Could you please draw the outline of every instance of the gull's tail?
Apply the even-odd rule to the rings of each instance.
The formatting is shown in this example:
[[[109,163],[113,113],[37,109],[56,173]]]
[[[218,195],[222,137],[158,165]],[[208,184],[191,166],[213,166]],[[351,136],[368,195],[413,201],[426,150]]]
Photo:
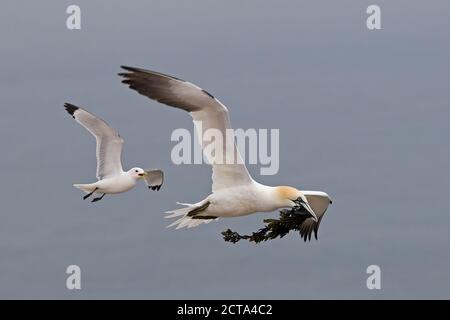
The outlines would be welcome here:
[[[204,223],[208,223],[218,218],[198,215],[197,214],[206,209],[210,202],[202,205],[196,204],[178,203],[176,204],[184,205],[184,208],[177,209],[165,212],[169,214],[164,218],[174,218],[181,217],[166,227],[168,228],[171,227],[176,226],[176,229],[180,229],[185,227],[190,228],[198,226]]]
[[[86,193],[89,193],[95,190],[95,188],[94,184],[73,184],[74,187],[77,188],[82,191]]]

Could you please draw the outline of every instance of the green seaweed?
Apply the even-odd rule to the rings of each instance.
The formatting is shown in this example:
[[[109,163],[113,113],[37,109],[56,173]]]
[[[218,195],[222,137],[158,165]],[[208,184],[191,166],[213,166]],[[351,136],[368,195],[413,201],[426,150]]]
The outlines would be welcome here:
[[[314,231],[317,240],[317,228],[306,230],[302,225],[307,219],[312,217],[302,208],[297,207],[290,210],[284,210],[280,211],[279,219],[264,219],[265,226],[257,231],[252,233],[251,235],[242,235],[229,229],[222,232],[223,238],[226,242],[236,243],[241,240],[247,240],[250,242],[259,243],[278,238],[282,238],[292,231],[298,231],[301,237],[306,241],[308,237],[311,238],[311,232]],[[319,224],[315,223],[313,224],[317,225]]]

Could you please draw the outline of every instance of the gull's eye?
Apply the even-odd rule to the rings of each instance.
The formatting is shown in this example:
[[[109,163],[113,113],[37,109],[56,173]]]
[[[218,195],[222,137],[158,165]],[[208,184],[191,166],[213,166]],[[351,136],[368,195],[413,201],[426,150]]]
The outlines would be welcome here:
[[[138,173],[138,170],[135,170],[136,173]]]

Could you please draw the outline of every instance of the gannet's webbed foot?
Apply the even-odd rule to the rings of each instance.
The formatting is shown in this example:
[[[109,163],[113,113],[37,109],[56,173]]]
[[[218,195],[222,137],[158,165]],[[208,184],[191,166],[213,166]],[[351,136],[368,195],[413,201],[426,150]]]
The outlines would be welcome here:
[[[191,219],[204,220],[214,220],[218,218],[215,216],[194,216],[192,217],[191,218]]]
[[[100,197],[95,198],[90,202],[96,202],[101,200],[101,198],[102,200],[105,195],[105,193],[102,193],[104,194]]]
[[[196,207],[187,214],[188,217],[197,218],[196,216],[207,209],[210,204],[210,202],[208,201],[198,207]],[[214,219],[218,217],[213,217],[199,216],[198,219]]]
[[[95,188],[91,193],[87,194],[84,196],[83,195],[83,200],[85,200],[94,194],[98,188]]]

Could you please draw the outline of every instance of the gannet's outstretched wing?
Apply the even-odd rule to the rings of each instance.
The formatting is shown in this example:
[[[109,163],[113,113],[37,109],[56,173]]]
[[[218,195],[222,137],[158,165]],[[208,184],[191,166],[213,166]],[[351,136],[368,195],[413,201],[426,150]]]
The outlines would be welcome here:
[[[213,173],[212,177],[213,183],[212,188],[212,192],[222,189],[238,185],[248,184],[253,181],[247,170],[239,152],[234,142],[234,134],[232,141],[225,142],[227,133],[227,129],[232,129],[227,108],[218,100],[206,91],[191,83],[171,76],[148,70],[137,68],[122,66],[127,72],[118,74],[125,78],[122,82],[126,84],[132,89],[149,98],[170,106],[182,109],[190,113],[194,121],[200,142],[204,151],[215,141],[205,141],[203,133],[210,129],[215,129],[222,134],[223,139],[222,148],[216,142],[215,147],[215,152],[205,153],[208,161],[213,167]]]
[[[66,110],[73,118],[90,132],[96,139],[97,177],[99,180],[117,175],[123,172],[121,161],[121,156],[124,140],[119,136],[118,132],[109,126],[106,122],[83,109],[69,103],[64,104]]]

